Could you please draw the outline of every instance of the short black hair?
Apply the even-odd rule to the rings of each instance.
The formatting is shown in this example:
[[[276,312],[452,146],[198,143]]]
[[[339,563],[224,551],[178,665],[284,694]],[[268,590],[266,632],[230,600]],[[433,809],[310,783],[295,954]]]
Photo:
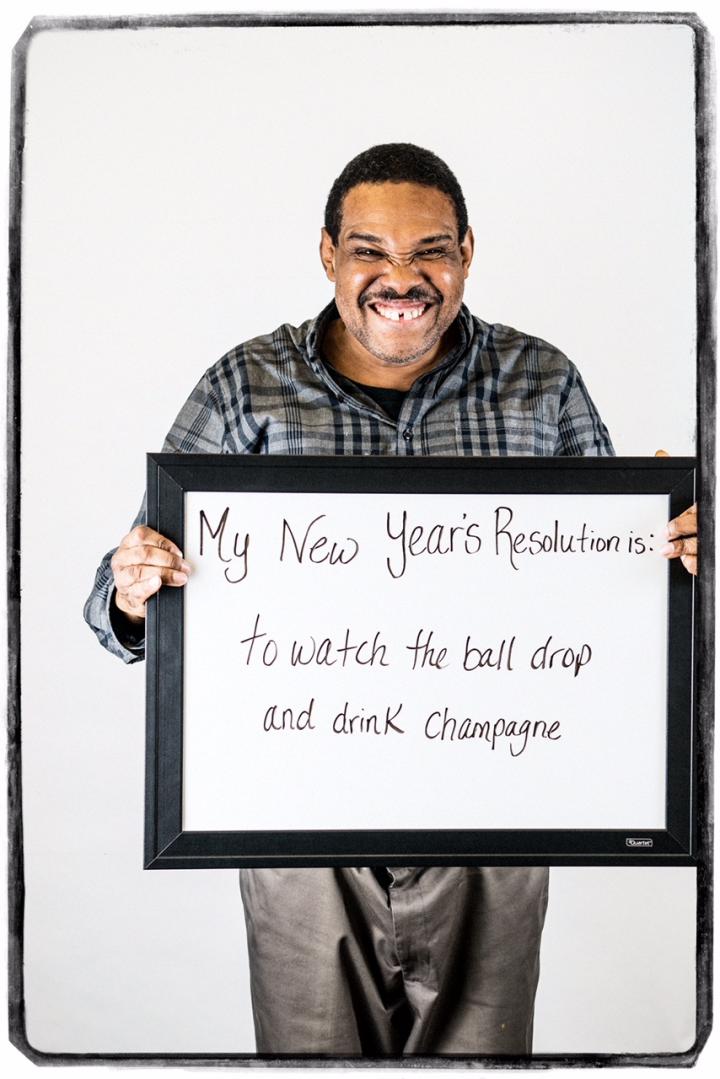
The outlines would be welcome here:
[[[409,182],[437,189],[450,198],[454,205],[458,228],[458,240],[463,241],[468,229],[468,217],[464,197],[459,183],[447,164],[431,151],[410,143],[388,143],[374,146],[360,153],[348,163],[334,182],[328,197],[325,210],[325,226],[334,244],[338,243],[341,225],[343,201],[349,190],[362,183]]]

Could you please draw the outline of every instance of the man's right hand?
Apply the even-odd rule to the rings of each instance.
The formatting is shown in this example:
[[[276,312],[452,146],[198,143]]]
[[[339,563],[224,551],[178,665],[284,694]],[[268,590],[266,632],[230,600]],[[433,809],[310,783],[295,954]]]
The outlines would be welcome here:
[[[174,543],[149,527],[141,525],[135,528],[122,540],[111,561],[115,587],[115,603],[130,621],[140,624],[146,617],[146,601],[158,591],[163,584],[178,587],[186,584],[191,567],[184,561],[182,553]]]

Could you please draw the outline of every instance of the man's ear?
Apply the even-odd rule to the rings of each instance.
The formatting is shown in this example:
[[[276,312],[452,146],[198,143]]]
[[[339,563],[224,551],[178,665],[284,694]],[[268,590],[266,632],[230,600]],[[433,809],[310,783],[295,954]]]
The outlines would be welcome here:
[[[329,233],[324,226],[321,230],[321,238],[319,251],[321,259],[326,275],[330,281],[335,282],[335,246]]]
[[[461,253],[464,271],[464,275],[467,279],[474,252],[474,236],[471,227],[468,227],[465,237],[460,244]]]

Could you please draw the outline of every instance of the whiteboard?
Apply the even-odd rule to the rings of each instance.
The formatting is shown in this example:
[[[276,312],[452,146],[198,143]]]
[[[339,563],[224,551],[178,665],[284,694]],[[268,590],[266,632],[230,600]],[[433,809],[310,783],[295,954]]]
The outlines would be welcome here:
[[[495,458],[491,459],[272,457],[156,454],[148,457],[148,522],[180,545],[193,570],[184,589],[162,589],[148,607],[148,743],[146,803],[146,858],[177,867],[280,864],[364,864],[446,859],[543,861],[643,857],[692,859],[694,822],[692,668],[693,581],[678,562],[661,557],[666,522],[693,501],[695,463],[690,459]]]
[[[185,617],[193,632],[185,635],[184,827],[191,830],[221,829],[512,828],[527,826],[529,806],[537,828],[662,828],[665,824],[667,562],[657,554],[668,505],[664,495],[541,496],[325,494],[186,492],[186,556],[193,568],[185,599]]]

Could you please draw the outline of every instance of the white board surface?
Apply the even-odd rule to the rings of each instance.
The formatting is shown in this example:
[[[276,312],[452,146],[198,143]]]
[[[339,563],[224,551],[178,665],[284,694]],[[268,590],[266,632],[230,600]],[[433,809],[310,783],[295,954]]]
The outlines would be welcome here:
[[[185,830],[665,828],[665,800],[668,566],[658,552],[667,515],[666,495],[419,495],[186,492],[186,557],[194,569],[185,594],[183,826]]]

